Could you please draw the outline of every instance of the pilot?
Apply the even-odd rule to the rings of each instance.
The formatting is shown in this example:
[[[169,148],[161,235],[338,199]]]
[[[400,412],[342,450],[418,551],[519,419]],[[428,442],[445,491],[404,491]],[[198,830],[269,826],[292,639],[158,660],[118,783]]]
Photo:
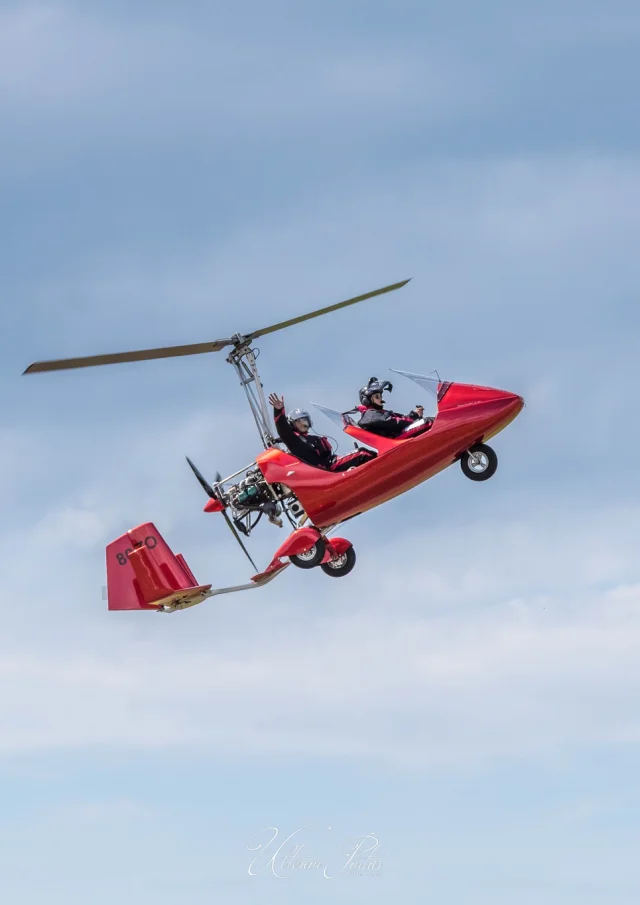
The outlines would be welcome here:
[[[361,404],[358,408],[362,413],[358,426],[370,432],[390,438],[396,438],[400,436],[409,438],[430,429],[435,419],[427,417],[423,422],[424,410],[422,406],[418,405],[406,416],[385,409],[383,395],[385,388],[392,392],[393,386],[389,381],[380,382],[376,377],[372,377],[366,386],[360,390],[360,400]],[[417,421],[421,421],[414,430],[405,430]]]
[[[341,457],[335,456],[329,438],[309,433],[312,423],[309,413],[296,408],[286,416],[284,409],[284,400],[272,393],[268,399],[274,410],[274,422],[280,438],[292,454],[307,464],[335,472],[341,472],[365,464],[377,456],[376,451],[360,448],[354,452]]]

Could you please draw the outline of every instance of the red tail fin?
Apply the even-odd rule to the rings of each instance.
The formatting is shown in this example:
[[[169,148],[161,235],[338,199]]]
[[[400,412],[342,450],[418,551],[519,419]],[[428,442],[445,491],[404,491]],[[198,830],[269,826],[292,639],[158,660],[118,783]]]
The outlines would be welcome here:
[[[199,586],[181,553],[175,556],[152,522],[146,523],[129,531],[107,546],[106,551],[108,601],[108,610],[156,610],[162,606],[196,603],[209,596],[211,585]]]

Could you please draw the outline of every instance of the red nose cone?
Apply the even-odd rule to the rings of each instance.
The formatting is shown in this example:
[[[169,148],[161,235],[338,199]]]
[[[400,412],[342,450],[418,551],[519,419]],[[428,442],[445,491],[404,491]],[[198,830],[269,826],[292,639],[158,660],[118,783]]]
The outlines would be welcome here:
[[[502,392],[499,396],[490,403],[488,407],[492,412],[488,420],[488,425],[490,432],[487,436],[490,437],[507,427],[519,414],[522,410],[524,406],[524,399],[520,396],[514,393]]]
[[[487,389],[485,397],[477,400],[490,403],[497,403],[507,411],[519,412],[524,406],[524,399],[517,394],[505,391]]]
[[[453,383],[442,397],[438,407],[440,412],[463,406],[472,406],[478,404],[490,404],[511,407],[515,410],[523,408],[524,402],[523,398],[514,393],[490,387],[474,385],[460,384]]]
[[[523,397],[516,394],[510,393],[504,393],[504,400],[508,407],[510,411],[517,413],[522,410],[525,404]]]

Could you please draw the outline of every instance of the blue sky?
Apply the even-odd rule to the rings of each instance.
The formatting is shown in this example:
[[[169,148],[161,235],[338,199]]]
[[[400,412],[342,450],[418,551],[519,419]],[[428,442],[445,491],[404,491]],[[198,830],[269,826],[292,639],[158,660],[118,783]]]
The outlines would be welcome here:
[[[386,902],[593,905],[638,902],[640,623],[637,386],[640,176],[637,98],[640,13],[632,2],[487,3],[247,4],[4,3],[0,7],[0,217],[3,328],[0,334],[0,482],[3,613],[0,656],[0,893],[11,905],[133,903]],[[259,451],[235,378],[222,355],[22,378],[32,360],[211,339],[254,328],[408,277],[410,285],[394,294],[260,341],[264,388],[284,394],[288,405],[352,406],[365,379],[397,368],[514,390],[528,402],[522,416],[495,442],[500,470],[487,484],[471,484],[455,468],[349,526],[358,566],[342,583],[292,569],[260,592],[228,596],[171,616],[107,613],[103,599],[105,544],[136,523],[151,520],[202,580],[222,586],[247,580],[247,565],[222,522],[201,512],[205,501],[183,458],[189,454],[207,474],[235,471]],[[249,876],[251,837],[272,825],[283,839],[304,826],[304,853],[336,871],[356,837],[376,834],[381,876],[324,878],[319,870]],[[250,543],[253,556],[268,563],[280,534],[267,528]],[[411,384],[398,377],[391,400],[402,411],[420,401]],[[317,429],[336,433],[318,414]]]

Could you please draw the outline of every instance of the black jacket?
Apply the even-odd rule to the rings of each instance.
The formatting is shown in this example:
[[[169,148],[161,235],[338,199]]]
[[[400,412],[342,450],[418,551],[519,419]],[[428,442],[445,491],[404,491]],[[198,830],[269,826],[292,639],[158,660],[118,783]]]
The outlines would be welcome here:
[[[331,445],[327,438],[309,434],[303,435],[293,428],[286,417],[284,409],[274,409],[274,422],[280,438],[294,456],[307,464],[318,467],[329,468],[335,458]]]
[[[414,409],[406,416],[372,406],[366,407],[358,423],[358,426],[371,432],[379,435],[394,438],[399,436],[408,427],[421,417],[417,413]]]

